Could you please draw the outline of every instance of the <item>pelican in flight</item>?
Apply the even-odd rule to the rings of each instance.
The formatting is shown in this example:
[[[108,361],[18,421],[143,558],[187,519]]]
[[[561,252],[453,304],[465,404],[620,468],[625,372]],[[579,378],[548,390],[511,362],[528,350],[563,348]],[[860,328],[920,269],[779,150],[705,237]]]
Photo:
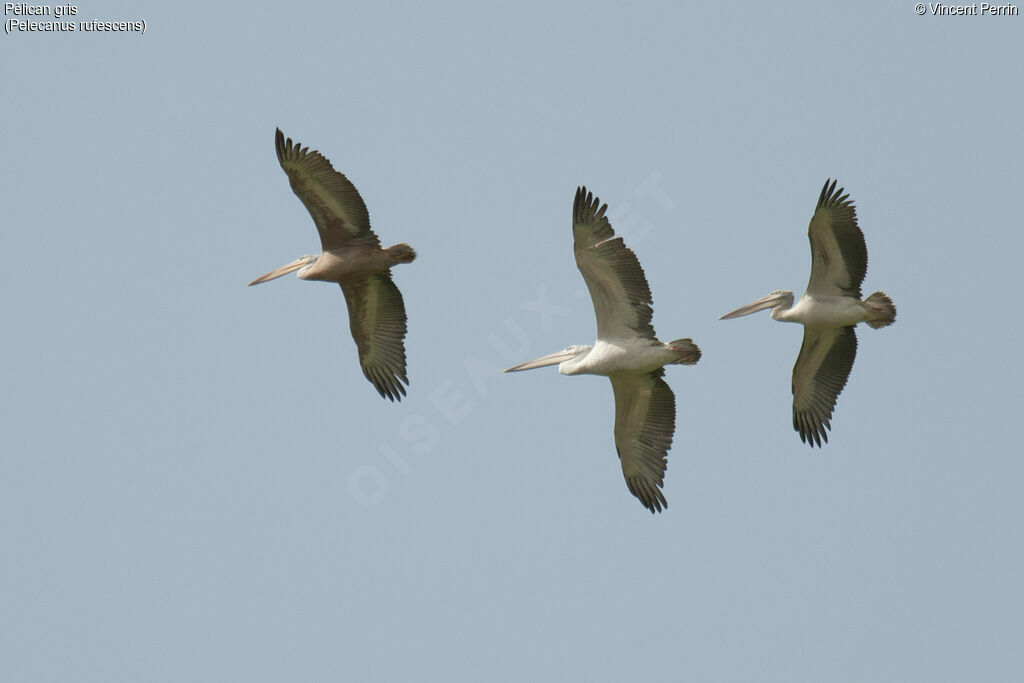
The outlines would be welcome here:
[[[561,351],[508,368],[503,372],[514,372],[557,364],[560,373],[566,375],[589,374],[608,376],[612,385],[616,408],[614,440],[628,489],[652,514],[668,506],[661,489],[675,427],[675,401],[673,393],[663,378],[665,364],[695,365],[702,354],[691,339],[679,339],[666,344],[657,340],[652,324],[652,297],[647,280],[636,256],[614,232],[606,215],[607,206],[581,186],[576,193],[573,208],[574,257],[590,292],[597,320],[597,340],[593,346],[570,346]]]
[[[402,383],[408,385],[404,341],[407,331],[407,319],[402,295],[392,280],[390,269],[395,264],[412,262],[417,255],[412,247],[403,243],[382,249],[378,236],[371,230],[367,209],[355,186],[322,155],[288,139],[277,128],[275,138],[277,156],[293,190],[308,210],[319,233],[322,249],[321,255],[305,255],[250,282],[249,286],[269,281],[296,270],[299,279],[335,282],[339,284],[347,302],[351,334],[356,343],[363,373],[382,396],[399,402],[407,392]]]
[[[867,268],[867,252],[864,237],[857,223],[854,205],[842,188],[836,189],[837,180],[826,180],[808,229],[812,258],[811,274],[805,294],[795,305],[792,291],[778,290],[719,318],[732,319],[770,308],[771,318],[778,321],[802,323],[804,327],[803,343],[792,373],[793,425],[803,441],[813,447],[827,441],[830,422],[837,398],[845,386],[855,360],[857,345],[855,326],[862,321],[875,329],[888,326],[896,320],[896,309],[891,299],[881,290],[861,301],[861,287]]]

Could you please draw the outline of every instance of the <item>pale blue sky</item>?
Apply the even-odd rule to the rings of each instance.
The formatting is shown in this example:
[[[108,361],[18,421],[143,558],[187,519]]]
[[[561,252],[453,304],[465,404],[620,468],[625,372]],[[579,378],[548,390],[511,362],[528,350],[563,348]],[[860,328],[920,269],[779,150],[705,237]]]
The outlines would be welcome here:
[[[1017,681],[1024,675],[1024,478],[1020,344],[1021,221],[1024,17],[918,17],[911,0],[866,3],[703,4],[655,3],[240,3],[133,9],[122,3],[79,3],[77,20],[146,19],[146,34],[2,35],[3,123],[0,297],[5,320],[0,368],[0,665],[9,681]],[[546,371],[500,376],[501,367],[594,339],[593,313],[571,255],[570,205],[580,183],[598,193],[644,266],[654,294],[654,326],[663,339],[691,336],[705,352],[699,366],[668,368],[679,411],[665,488],[669,510],[653,517],[626,491],[612,442],[612,397],[608,380]],[[394,271],[409,310],[409,398],[399,405],[382,400],[361,375],[338,288],[289,278],[250,290],[249,279],[320,246],[313,225],[278,167],[273,148],[274,127],[322,152],[358,186],[384,243],[410,242],[420,259]],[[760,316],[720,323],[717,316],[780,287],[802,293],[809,270],[806,225],[825,178],[837,176],[855,200],[871,258],[864,291],[886,290],[900,309],[895,327],[860,331],[860,352],[824,450],[809,450],[791,429],[789,380],[802,332]]]

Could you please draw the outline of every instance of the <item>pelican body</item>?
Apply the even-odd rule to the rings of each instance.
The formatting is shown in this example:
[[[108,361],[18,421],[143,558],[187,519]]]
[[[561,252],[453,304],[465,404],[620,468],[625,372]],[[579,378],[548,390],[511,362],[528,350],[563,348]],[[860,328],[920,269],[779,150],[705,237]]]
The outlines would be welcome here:
[[[351,333],[356,343],[363,373],[382,396],[394,401],[400,401],[408,384],[404,340],[407,330],[407,319],[402,296],[392,279],[390,270],[394,265],[413,262],[417,254],[405,243],[382,249],[378,236],[371,230],[366,205],[353,184],[322,155],[288,139],[277,128],[274,142],[278,159],[290,182],[292,189],[309,211],[320,235],[322,250],[321,255],[305,255],[250,282],[250,286],[273,280],[296,270],[298,279],[339,283],[347,302]]]
[[[594,345],[572,345],[561,351],[507,369],[503,372],[513,372],[558,364],[558,372],[563,375],[580,375],[585,374],[610,376],[620,373],[634,373],[647,374],[655,372],[667,364],[695,364],[697,359],[692,359],[694,345],[685,339],[666,344],[654,339],[633,338],[609,341],[598,339]],[[699,359],[699,350],[695,353]]]
[[[719,318],[732,319],[771,308],[771,318],[778,321],[799,323],[804,326],[803,343],[792,375],[793,411],[793,426],[803,441],[813,447],[827,441],[836,400],[847,382],[856,356],[857,342],[855,327],[862,321],[872,328],[886,327],[895,321],[896,309],[891,299],[881,290],[861,301],[861,286],[867,270],[867,251],[863,235],[857,223],[855,207],[843,188],[836,189],[837,180],[826,180],[808,229],[812,260],[810,280],[805,293],[794,306],[793,291],[777,290]]]
[[[573,210],[574,251],[576,262],[591,295],[597,320],[598,338],[593,346],[570,346],[561,351],[508,368],[503,372],[514,372],[558,364],[559,373],[565,375],[593,374],[609,377],[615,398],[616,410],[614,440],[628,489],[651,513],[660,512],[668,506],[662,490],[668,450],[671,446],[675,429],[675,398],[663,377],[665,364],[695,365],[702,354],[691,339],[681,339],[665,344],[656,338],[652,324],[651,293],[644,273],[635,255],[614,232],[605,214],[608,207],[581,186],[576,192]]]

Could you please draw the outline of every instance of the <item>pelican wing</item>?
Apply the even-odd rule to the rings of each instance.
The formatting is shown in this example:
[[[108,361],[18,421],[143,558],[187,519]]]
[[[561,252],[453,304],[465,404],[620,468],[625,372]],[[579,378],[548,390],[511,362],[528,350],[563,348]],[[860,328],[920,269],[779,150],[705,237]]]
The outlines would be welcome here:
[[[844,388],[853,366],[856,354],[857,340],[853,326],[834,328],[814,328],[805,326],[802,346],[793,371],[792,381],[793,403],[793,427],[799,432],[801,440],[814,447],[828,441],[826,429],[830,429],[830,421],[838,396]]]
[[[399,402],[406,393],[402,383],[409,384],[406,374],[406,357],[404,340],[407,330],[407,319],[402,295],[392,280],[390,272],[373,275],[363,280],[346,280],[340,284],[348,306],[351,332],[357,346],[363,373],[383,397]]]
[[[353,184],[341,173],[335,170],[327,159],[317,151],[293,142],[277,128],[275,139],[276,151],[281,166],[288,176],[292,189],[308,210],[318,230],[323,250],[328,251],[345,245],[355,240],[376,247],[380,245],[379,239],[371,229],[367,209],[364,202]]]
[[[809,225],[808,232],[812,255],[812,267],[807,292],[811,294],[861,297],[861,286],[867,270],[867,252],[864,237],[857,223],[855,207],[843,188],[836,189],[837,181],[827,181],[821,191],[817,206]]]
[[[667,502],[661,490],[667,465],[667,453],[672,443],[675,426],[675,401],[673,392],[663,379],[664,369],[645,374],[617,373],[610,375],[616,406],[614,437],[624,476],[629,489],[651,513],[667,508]]]
[[[576,191],[573,210],[574,250],[576,263],[586,283],[593,302],[597,321],[597,335],[599,339],[633,338],[639,335],[646,338],[656,338],[652,324],[651,292],[642,268],[634,252],[626,247],[621,237],[616,237],[608,219],[605,215],[607,208],[583,186]]]

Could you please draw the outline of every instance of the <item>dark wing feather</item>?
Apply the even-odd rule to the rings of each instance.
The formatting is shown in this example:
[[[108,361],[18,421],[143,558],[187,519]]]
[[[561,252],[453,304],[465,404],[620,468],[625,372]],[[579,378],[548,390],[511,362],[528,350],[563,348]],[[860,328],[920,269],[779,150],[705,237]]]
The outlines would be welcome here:
[[[341,247],[355,240],[376,247],[380,246],[379,238],[371,230],[366,206],[354,185],[341,173],[335,170],[327,159],[317,151],[293,142],[277,128],[275,138],[277,155],[281,166],[288,176],[292,189],[308,210],[318,230],[323,250],[327,251]]]
[[[392,280],[390,272],[370,276],[363,280],[340,282],[348,306],[351,332],[357,345],[361,366],[365,376],[376,388],[381,396],[398,402],[407,393],[401,383],[409,384],[406,373],[406,357],[404,340],[407,330],[407,319],[402,295]]]
[[[826,429],[830,429],[830,421],[838,396],[844,388],[853,367],[857,348],[857,341],[854,326],[835,328],[815,328],[805,327],[802,346],[793,370],[792,391],[794,396],[793,407],[793,425],[803,441],[813,446],[829,441]]]
[[[661,490],[667,465],[667,453],[672,444],[675,427],[675,401],[673,392],[663,379],[664,369],[645,374],[618,373],[610,375],[616,406],[614,437],[617,450],[628,489],[653,513],[667,508],[667,502]]]
[[[638,335],[653,339],[655,334],[652,324],[651,292],[643,270],[634,252],[626,247],[621,237],[616,237],[606,215],[607,205],[601,205],[600,200],[587,191],[585,187],[580,187],[576,192],[573,209],[574,251],[576,263],[586,283],[594,305],[599,339],[631,338]]]
[[[842,295],[861,298],[861,285],[865,277],[867,268],[867,252],[864,237],[857,223],[855,207],[843,188],[836,189],[837,181],[826,181],[821,192],[817,206],[809,225],[808,233],[812,254],[812,269],[807,291],[812,293]]]

